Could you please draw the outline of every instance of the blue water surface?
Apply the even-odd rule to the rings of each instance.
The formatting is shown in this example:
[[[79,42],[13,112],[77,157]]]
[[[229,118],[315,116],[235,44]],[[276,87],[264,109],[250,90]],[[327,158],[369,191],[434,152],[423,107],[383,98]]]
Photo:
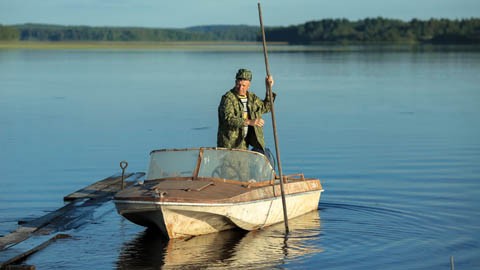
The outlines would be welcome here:
[[[271,69],[275,82],[277,122],[283,169],[287,173],[304,172],[306,176],[320,178],[325,189],[318,211],[290,221],[291,233],[285,236],[282,223],[257,232],[230,231],[191,239],[166,241],[154,233],[128,222],[116,214],[113,203],[109,202],[98,208],[85,225],[68,233],[74,237],[59,240],[27,259],[26,263],[41,269],[159,269],[191,268],[366,269],[450,269],[450,256],[454,256],[456,269],[480,269],[480,79],[480,52],[476,50],[406,50],[349,48],[339,50],[297,51],[272,51],[269,56]],[[263,57],[259,47],[259,51],[171,50],[0,50],[0,236],[17,228],[17,221],[38,217],[63,206],[63,196],[103,178],[120,172],[119,161],[129,161],[128,171],[146,171],[149,152],[154,149],[211,146],[216,144],[217,108],[221,95],[233,87],[236,69],[246,67],[253,71],[252,91],[263,97],[265,91],[263,80],[265,75]],[[274,149],[270,115],[265,115],[267,144]]]

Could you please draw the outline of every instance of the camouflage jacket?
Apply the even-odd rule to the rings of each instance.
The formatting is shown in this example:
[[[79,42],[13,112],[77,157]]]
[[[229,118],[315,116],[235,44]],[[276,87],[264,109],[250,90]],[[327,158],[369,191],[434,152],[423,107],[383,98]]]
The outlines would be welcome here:
[[[256,127],[248,126],[248,137],[244,140],[245,135],[244,130],[243,106],[236,92],[235,87],[223,95],[218,110],[218,117],[219,123],[217,137],[217,147],[247,149],[249,144],[250,146],[264,150],[265,146],[263,128],[255,126]],[[247,94],[248,100],[247,105],[250,119],[256,119],[261,118],[264,113],[270,112],[271,108],[268,96],[263,100],[248,90]],[[274,98],[275,100],[275,93],[273,93]]]

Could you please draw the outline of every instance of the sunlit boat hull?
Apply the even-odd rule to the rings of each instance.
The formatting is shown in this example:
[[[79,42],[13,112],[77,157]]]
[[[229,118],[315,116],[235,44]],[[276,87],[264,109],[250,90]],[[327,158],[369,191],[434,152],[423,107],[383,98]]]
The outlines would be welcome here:
[[[142,226],[157,228],[168,238],[181,238],[212,233],[234,228],[252,231],[284,221],[284,217],[280,179],[276,175],[269,161],[263,154],[246,150],[218,148],[194,148],[191,149],[152,150],[148,174],[145,181],[122,190],[115,195],[114,200],[118,213],[134,223]],[[283,177],[283,184],[288,218],[294,218],[317,209],[323,189],[319,179],[305,178],[302,173]]]
[[[141,226],[158,228],[163,234],[169,238],[179,238],[212,233],[235,228],[237,227],[248,231],[260,229],[283,221],[283,207],[281,197],[275,197],[247,202],[229,203],[186,203],[162,201],[144,201],[122,200],[116,199],[115,202],[118,212],[127,219]],[[294,218],[307,213],[318,209],[318,204],[323,190],[314,190],[312,191],[287,195],[286,200],[288,218]]]

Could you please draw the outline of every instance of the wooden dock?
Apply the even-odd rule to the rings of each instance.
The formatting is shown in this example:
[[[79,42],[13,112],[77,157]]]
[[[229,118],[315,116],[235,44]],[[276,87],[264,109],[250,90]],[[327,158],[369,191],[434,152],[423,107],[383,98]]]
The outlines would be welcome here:
[[[35,269],[35,266],[23,265],[15,265],[30,255],[44,248],[58,239],[70,237],[65,231],[78,228],[87,223],[83,220],[95,210],[99,206],[112,199],[113,195],[121,189],[122,183],[122,175],[113,175],[70,194],[64,197],[64,201],[68,203],[62,207],[48,214],[30,221],[19,221],[19,227],[14,231],[4,236],[0,237],[0,270],[7,269]],[[124,178],[125,182],[125,186],[129,186],[146,174],[142,172],[135,173],[125,173]]]

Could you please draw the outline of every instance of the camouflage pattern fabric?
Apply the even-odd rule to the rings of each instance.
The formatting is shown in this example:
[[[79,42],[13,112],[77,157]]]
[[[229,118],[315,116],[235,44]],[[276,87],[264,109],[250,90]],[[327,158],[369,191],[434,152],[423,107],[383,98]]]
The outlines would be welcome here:
[[[255,127],[249,126],[247,136],[245,139],[244,128],[243,109],[241,101],[236,93],[236,89],[234,88],[222,96],[222,97],[218,110],[218,117],[219,123],[217,137],[217,147],[244,149],[248,149],[249,145],[255,148],[264,150],[265,146],[263,128],[255,126]],[[248,100],[247,105],[251,120],[261,118],[263,114],[271,111],[271,104],[269,101],[268,96],[263,100],[250,91],[247,92]],[[276,95],[273,92],[274,100]]]
[[[246,80],[251,81],[252,79],[252,72],[250,70],[246,69],[239,69],[237,73],[236,74],[236,79],[239,80]]]

